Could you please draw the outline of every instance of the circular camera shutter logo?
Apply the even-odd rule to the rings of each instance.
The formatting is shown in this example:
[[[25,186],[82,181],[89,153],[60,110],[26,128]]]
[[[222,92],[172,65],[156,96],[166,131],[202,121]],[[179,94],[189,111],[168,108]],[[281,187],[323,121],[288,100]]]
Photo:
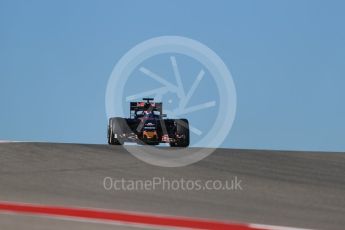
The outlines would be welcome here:
[[[135,70],[139,70],[144,74],[161,84],[162,86],[154,92],[160,97],[165,93],[175,93],[180,101],[181,106],[178,111],[182,114],[190,112],[198,113],[198,110],[206,109],[216,105],[216,101],[209,101],[189,108],[185,107],[206,71],[211,75],[215,83],[219,97],[217,114],[207,130],[203,130],[203,135],[191,146],[203,146],[192,148],[170,148],[146,146],[123,145],[129,152],[138,158],[150,164],[167,167],[176,167],[185,166],[201,160],[211,154],[215,149],[221,145],[231,129],[235,117],[236,109],[236,92],[234,83],[230,72],[225,64],[217,54],[205,45],[195,40],[184,37],[176,36],[164,36],[153,38],[140,43],[127,52],[118,62],[114,68],[108,81],[105,100],[107,117],[128,117],[124,111],[124,103],[129,106],[128,99],[136,97],[127,97],[127,102],[124,90],[128,80]],[[183,86],[181,79],[182,73],[179,72],[177,62],[174,54],[183,55],[196,60],[203,66],[191,86]],[[145,67],[141,66],[144,61],[161,54],[170,55],[171,67],[173,71],[176,82],[172,83]],[[190,121],[190,131],[200,135],[200,131],[194,126],[193,121]],[[149,91],[137,95],[146,96],[151,96],[153,91]],[[142,91],[139,85],[135,87]],[[206,117],[204,122],[209,122]],[[190,89],[185,93],[184,89]],[[163,103],[171,103],[171,99],[169,101]]]

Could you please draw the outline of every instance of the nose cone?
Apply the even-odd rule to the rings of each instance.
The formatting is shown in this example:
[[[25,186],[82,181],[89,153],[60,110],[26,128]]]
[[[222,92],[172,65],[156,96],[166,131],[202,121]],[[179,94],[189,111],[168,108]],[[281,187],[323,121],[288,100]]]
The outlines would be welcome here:
[[[144,128],[146,130],[154,130],[156,129],[157,121],[153,119],[147,119],[146,121],[145,119]]]
[[[144,131],[143,135],[145,139],[152,140],[157,140],[157,132],[155,131]]]

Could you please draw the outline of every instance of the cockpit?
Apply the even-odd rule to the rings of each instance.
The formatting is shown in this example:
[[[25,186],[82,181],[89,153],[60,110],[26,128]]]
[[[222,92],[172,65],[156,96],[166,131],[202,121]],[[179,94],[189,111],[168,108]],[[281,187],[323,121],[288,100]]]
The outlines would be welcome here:
[[[149,111],[147,110],[137,110],[135,113],[135,118],[144,118],[142,117],[154,119],[159,119],[161,114],[160,115],[160,111],[156,110]]]

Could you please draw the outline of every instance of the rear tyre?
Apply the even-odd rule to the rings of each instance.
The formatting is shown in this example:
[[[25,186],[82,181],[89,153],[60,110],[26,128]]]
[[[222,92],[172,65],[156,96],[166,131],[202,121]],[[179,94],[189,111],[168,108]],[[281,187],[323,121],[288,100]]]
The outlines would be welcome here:
[[[179,119],[175,120],[176,131],[175,136],[175,142],[170,142],[170,146],[173,147],[188,147],[190,143],[190,136],[189,127],[189,123],[187,119]]]

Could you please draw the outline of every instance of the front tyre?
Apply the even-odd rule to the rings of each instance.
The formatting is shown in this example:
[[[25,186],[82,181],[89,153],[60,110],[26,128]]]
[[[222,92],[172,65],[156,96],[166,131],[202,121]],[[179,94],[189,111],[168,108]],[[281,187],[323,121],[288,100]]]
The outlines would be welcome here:
[[[170,146],[173,147],[188,147],[190,143],[190,136],[189,127],[189,123],[187,119],[176,119],[175,122],[175,131],[176,129],[175,136],[175,142],[170,142]]]
[[[123,118],[115,117],[116,118],[111,118],[109,119],[108,132],[108,144],[113,145],[122,145],[123,143],[123,141],[118,137],[122,136],[123,132],[123,124],[124,120]]]

